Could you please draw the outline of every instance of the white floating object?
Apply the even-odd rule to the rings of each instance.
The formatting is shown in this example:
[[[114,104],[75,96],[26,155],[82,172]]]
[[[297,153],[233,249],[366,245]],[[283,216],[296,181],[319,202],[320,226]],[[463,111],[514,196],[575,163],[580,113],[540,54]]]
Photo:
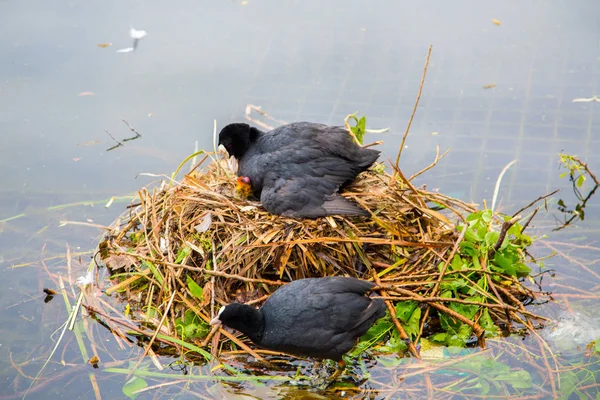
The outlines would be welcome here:
[[[77,285],[85,286],[93,283],[94,279],[94,271],[95,270],[91,269],[87,271],[86,275],[78,277],[76,281]]]
[[[573,103],[586,102],[600,102],[600,97],[596,95],[595,96],[588,98],[576,98],[572,100]]]
[[[130,32],[130,36],[134,39],[140,39],[146,36],[147,34],[147,32],[143,30],[136,30],[135,28],[131,27]]]
[[[134,50],[133,46],[128,48],[119,49],[115,52],[120,53],[126,53],[133,52]]]

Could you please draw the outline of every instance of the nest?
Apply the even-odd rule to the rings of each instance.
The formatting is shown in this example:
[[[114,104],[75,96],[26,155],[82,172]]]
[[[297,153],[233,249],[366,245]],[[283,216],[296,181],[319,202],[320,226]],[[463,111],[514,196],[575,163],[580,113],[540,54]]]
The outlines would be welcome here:
[[[113,226],[113,230],[100,245],[100,255],[111,273],[113,285],[106,293],[117,293],[134,311],[130,317],[141,326],[150,323],[155,331],[139,330],[142,334],[157,340],[156,329],[174,338],[162,340],[166,344],[178,343],[175,338],[182,338],[181,321],[191,309],[205,331],[196,334],[195,344],[207,345],[214,331],[210,333],[206,324],[221,306],[236,301],[259,304],[283,283],[303,278],[342,275],[377,281],[379,294],[386,298],[393,322],[403,338],[409,337],[395,314],[393,305],[400,301],[412,300],[433,311],[424,313],[417,337],[435,332],[435,315],[446,314],[468,325],[482,344],[484,330],[477,322],[478,315],[470,319],[452,310],[439,296],[440,283],[462,237],[455,227],[476,207],[438,193],[416,188],[397,170],[389,175],[380,164],[363,174],[342,194],[373,213],[370,218],[333,216],[313,220],[288,218],[270,214],[257,203],[238,198],[234,195],[235,173],[224,159],[205,165],[206,157],[201,163],[202,171],[189,173],[179,184],[139,191],[139,199]],[[513,280],[513,284],[501,289],[496,303],[490,304],[490,313],[495,321],[519,318],[516,314],[525,315],[520,321],[527,323],[528,314],[521,303],[533,293]],[[233,342],[255,355],[237,336],[221,329],[216,343],[213,339],[213,353],[228,346],[217,346],[218,341]],[[469,303],[465,297],[447,300]],[[433,210],[432,204],[441,205],[443,212]],[[416,353],[413,345],[408,349]]]

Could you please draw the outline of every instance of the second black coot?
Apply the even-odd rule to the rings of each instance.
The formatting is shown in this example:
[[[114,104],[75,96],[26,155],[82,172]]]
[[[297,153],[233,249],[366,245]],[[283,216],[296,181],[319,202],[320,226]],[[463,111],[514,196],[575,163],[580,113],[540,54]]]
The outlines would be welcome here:
[[[230,155],[238,159],[238,168],[237,175],[249,178],[253,193],[262,203],[265,209],[271,213],[285,216],[313,218],[330,215],[350,215],[369,216],[368,212],[353,202],[340,195],[339,190],[354,181],[359,174],[367,169],[378,159],[380,151],[364,148],[356,144],[344,127],[305,122],[297,122],[284,125],[268,132],[263,132],[245,123],[235,123],[225,126],[219,134],[219,145],[223,145]]]
[[[243,333],[260,347],[293,355],[341,361],[344,354],[353,348],[357,341],[377,320],[385,315],[386,306],[383,300],[370,298],[365,294],[376,285],[371,282],[347,277],[302,278],[278,288],[258,310],[248,305],[237,303],[233,303],[223,307],[212,321],[211,325],[222,324]]]

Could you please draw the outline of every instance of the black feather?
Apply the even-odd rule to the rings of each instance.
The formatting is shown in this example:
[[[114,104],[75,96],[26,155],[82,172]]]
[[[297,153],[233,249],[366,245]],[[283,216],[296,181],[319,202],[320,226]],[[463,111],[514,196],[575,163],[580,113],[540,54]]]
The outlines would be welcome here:
[[[264,348],[294,355],[341,360],[343,355],[354,347],[357,339],[364,334],[377,320],[385,315],[386,306],[382,299],[372,299],[365,294],[375,285],[371,282],[346,277],[326,277],[301,279],[285,285],[274,292],[259,311],[243,304],[232,304],[225,307],[218,317],[223,324],[238,330],[245,334],[256,344]]]
[[[259,198],[266,210],[274,214],[296,217],[314,218],[329,215],[352,215],[369,216],[368,212],[338,194],[340,188],[352,183],[360,173],[366,170],[378,159],[380,151],[362,148],[355,143],[345,128],[305,122],[299,122],[282,126],[266,133],[260,131],[245,124],[231,124],[224,127],[219,136],[219,144],[223,144],[231,155],[238,159],[238,176],[246,176],[250,178],[254,195]]]

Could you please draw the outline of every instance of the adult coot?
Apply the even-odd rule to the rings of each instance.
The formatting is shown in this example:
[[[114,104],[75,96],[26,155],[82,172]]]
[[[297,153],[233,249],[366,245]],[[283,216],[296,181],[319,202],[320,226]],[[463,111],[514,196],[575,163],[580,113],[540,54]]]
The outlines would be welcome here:
[[[344,127],[305,122],[298,122],[285,125],[268,132],[263,132],[244,123],[235,123],[224,126],[219,135],[219,144],[226,148],[230,156],[234,156],[238,161],[238,176],[243,176],[249,179],[254,196],[260,199],[265,209],[271,213],[285,216],[313,218],[329,215],[352,215],[369,216],[368,212],[338,193],[340,188],[353,182],[358,175],[369,168],[377,159],[380,153],[376,150],[363,148],[356,144]]]
[[[248,305],[237,303],[230,304],[222,308],[210,324],[221,324],[242,332],[257,345],[264,348],[294,355],[341,361],[344,354],[353,348],[357,341],[377,320],[385,315],[385,302],[381,299],[373,299],[365,295],[374,285],[374,283],[357,279],[344,277],[302,278],[281,287],[272,294],[259,310]]]

